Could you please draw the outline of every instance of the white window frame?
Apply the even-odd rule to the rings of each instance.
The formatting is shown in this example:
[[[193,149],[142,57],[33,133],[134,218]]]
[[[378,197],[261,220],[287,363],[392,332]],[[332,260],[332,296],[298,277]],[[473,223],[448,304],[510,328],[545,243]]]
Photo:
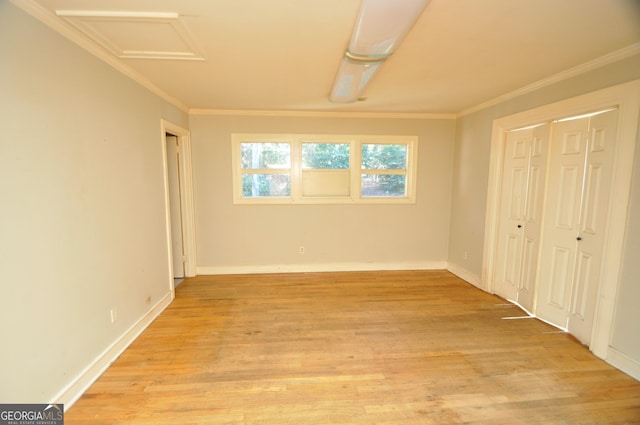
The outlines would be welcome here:
[[[233,204],[332,204],[355,203],[380,204],[411,204],[416,202],[416,196],[418,157],[418,136],[366,135],[304,134],[277,134],[235,133],[231,135],[232,148]],[[291,195],[283,197],[270,196],[262,197],[243,197],[242,192],[242,186],[241,143],[259,143],[290,143],[291,165],[290,173],[291,179]],[[323,143],[348,144],[350,148],[350,196],[302,196],[302,146],[304,142]],[[361,149],[362,144],[407,144],[407,164],[406,171],[398,170],[369,170],[361,168]],[[402,174],[406,176],[406,196],[389,196],[383,197],[361,196],[361,174]],[[282,173],[283,169],[278,169],[273,172]]]

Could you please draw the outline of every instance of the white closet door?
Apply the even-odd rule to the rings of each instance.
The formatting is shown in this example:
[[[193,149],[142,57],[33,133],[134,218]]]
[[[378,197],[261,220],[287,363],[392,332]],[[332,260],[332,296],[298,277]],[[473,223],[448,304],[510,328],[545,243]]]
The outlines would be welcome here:
[[[529,312],[533,312],[535,298],[540,242],[542,217],[544,201],[547,155],[550,125],[546,124],[531,129],[530,150],[527,184],[522,247],[521,273],[517,291],[517,303]]]
[[[617,109],[590,118],[582,202],[580,214],[580,223],[576,256],[575,275],[568,320],[568,331],[585,344],[590,343],[601,271],[604,243],[608,219],[613,166],[618,116]]]
[[[602,259],[602,247],[606,230],[609,202],[608,196],[611,186],[612,165],[616,135],[617,111],[613,110],[596,116],[554,123],[550,151],[547,197],[545,208],[536,312],[537,316],[569,331],[587,345],[590,340]]]
[[[540,264],[540,274],[536,312],[539,317],[563,328],[567,328],[567,316],[573,279],[577,239],[579,231],[579,216],[589,118],[553,123],[550,153],[547,196],[543,229],[543,237]]]
[[[531,133],[528,129],[505,133],[506,140],[502,187],[501,212],[498,240],[498,252],[496,257],[495,278],[495,292],[504,298],[516,302],[518,284],[521,271],[522,243],[525,205],[526,201],[526,187],[529,159],[529,150]]]
[[[496,270],[496,293],[508,299],[516,302],[529,311],[533,310],[542,209],[544,197],[546,156],[548,143],[549,125],[545,124],[537,127],[509,132],[505,137],[505,155],[501,212]]]

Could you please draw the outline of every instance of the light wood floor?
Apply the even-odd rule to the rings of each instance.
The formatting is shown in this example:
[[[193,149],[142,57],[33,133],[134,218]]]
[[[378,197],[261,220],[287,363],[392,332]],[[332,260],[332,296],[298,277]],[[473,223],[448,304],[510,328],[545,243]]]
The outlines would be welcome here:
[[[520,310],[497,297],[480,291],[445,271],[206,276],[186,280],[177,288],[177,299],[66,413],[66,424],[461,424],[640,424],[640,383],[601,361],[572,338],[535,319],[502,320],[506,317],[524,316]]]

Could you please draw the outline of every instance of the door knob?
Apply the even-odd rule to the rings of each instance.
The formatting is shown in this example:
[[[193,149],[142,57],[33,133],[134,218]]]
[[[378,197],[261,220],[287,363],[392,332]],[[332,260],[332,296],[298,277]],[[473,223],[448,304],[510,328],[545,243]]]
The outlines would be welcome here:
[[[518,224],[517,226],[518,228],[522,228],[522,225]]]
[[[577,238],[577,241],[581,241],[582,239],[579,235]]]

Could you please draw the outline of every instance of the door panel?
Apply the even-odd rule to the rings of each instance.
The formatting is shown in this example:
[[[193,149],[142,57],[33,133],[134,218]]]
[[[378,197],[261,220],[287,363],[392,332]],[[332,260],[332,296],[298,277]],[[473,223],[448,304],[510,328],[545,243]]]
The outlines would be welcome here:
[[[562,146],[561,155],[565,156],[570,155],[580,155],[583,150],[583,139],[584,131],[587,127],[579,126],[576,131],[567,130],[569,131],[564,131],[562,139]],[[583,120],[575,120],[571,121],[567,121],[568,125],[575,122],[579,123]],[[583,123],[587,124],[588,120]],[[559,124],[561,126],[563,125]]]
[[[523,229],[524,221],[524,212],[526,196],[526,182],[529,157],[529,146],[530,132],[511,132],[505,134],[505,141],[506,147],[503,174],[501,205],[501,214],[498,241],[498,251],[496,267],[495,292],[499,295],[510,300],[517,300],[517,287],[520,273]]]
[[[557,204],[555,220],[555,228],[560,229],[573,230],[575,226],[575,220],[578,218],[576,214],[576,202],[580,201],[576,196],[576,191],[579,195],[580,186],[578,184],[581,170],[575,165],[561,167],[559,172],[560,176],[557,189]]]
[[[576,266],[576,273],[574,293],[570,312],[578,319],[584,320],[586,313],[587,299],[586,295],[590,292],[590,287],[592,283],[592,273],[593,257],[587,253],[579,251]]]
[[[582,232],[596,235],[598,223],[598,215],[601,209],[602,200],[600,199],[603,194],[601,190],[604,175],[603,164],[589,164],[586,177],[585,198],[584,196],[583,207]]]
[[[539,292],[536,313],[539,317],[566,329],[585,344],[590,344],[602,263],[604,239],[608,220],[617,124],[617,109],[588,117],[567,121],[554,123],[550,152],[549,181],[558,183],[549,185],[544,215],[543,241],[540,262],[541,277],[539,281]]]
[[[543,214],[542,241],[540,259],[540,275],[538,281],[538,293],[536,305],[536,315],[562,328],[567,328],[569,305],[575,264],[576,246],[576,238],[579,231],[578,225],[582,187],[589,119],[584,118],[575,120],[553,123],[549,152],[547,196]]]
[[[522,259],[521,273],[517,293],[517,303],[529,312],[533,312],[535,307],[535,297],[539,255],[542,217],[546,179],[546,168],[549,139],[549,123],[531,129],[529,166],[528,170],[525,209],[526,209],[523,236]]]
[[[553,246],[551,253],[551,265],[549,270],[550,280],[553,284],[548,286],[548,296],[546,301],[548,305],[552,306],[562,311],[556,312],[552,310],[555,314],[549,314],[547,320],[555,319],[554,323],[566,325],[565,301],[567,297],[567,289],[571,276],[571,267],[573,263],[572,249],[558,246]]]
[[[506,245],[506,260],[504,263],[503,277],[505,283],[515,288],[518,279],[520,259],[518,257],[520,247],[521,239],[520,235],[509,234],[505,237],[507,238]]]
[[[528,192],[531,194],[528,198],[526,213],[526,219],[527,223],[538,223],[540,219],[544,185],[544,172],[542,167],[538,166],[532,166],[530,169],[529,184],[529,188]]]
[[[608,221],[614,157],[617,134],[618,110],[614,110],[590,117],[589,130],[589,137],[587,150],[584,194],[580,216],[580,239],[577,243],[576,279],[572,295],[573,299],[568,321],[568,330],[581,341],[586,344],[590,343],[602,266],[604,244]]]
[[[526,309],[531,312],[533,307],[528,302],[526,306],[522,301],[524,297],[533,296],[535,289],[535,281],[537,262],[537,244],[535,240],[525,237],[523,244],[522,269],[521,279],[518,290],[518,303],[520,304]]]
[[[545,124],[537,127],[509,132],[504,137],[506,142],[501,214],[496,271],[496,293],[508,299],[516,302],[528,311],[533,311],[535,296],[535,284],[537,273],[539,244],[543,203],[544,199],[545,175],[549,134],[549,125]]]
[[[510,179],[511,185],[509,189],[509,218],[513,220],[521,220],[522,218],[523,207],[525,199],[525,183],[526,171],[524,167],[520,167],[511,169],[511,175]]]

